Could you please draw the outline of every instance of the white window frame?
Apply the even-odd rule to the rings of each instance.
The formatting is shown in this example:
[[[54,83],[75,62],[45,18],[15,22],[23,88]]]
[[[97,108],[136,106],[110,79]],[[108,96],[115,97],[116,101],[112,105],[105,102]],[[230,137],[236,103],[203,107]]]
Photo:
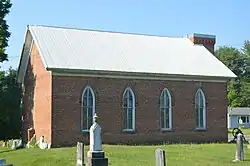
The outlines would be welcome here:
[[[165,131],[170,130],[172,130],[172,98],[170,93],[168,89],[166,88],[164,88],[161,93],[160,98],[160,126],[161,130]],[[161,111],[162,107],[164,110],[164,123],[166,123],[166,111],[170,112],[169,113],[169,120],[168,122],[169,128],[166,127],[166,124],[162,125],[165,127],[162,127],[161,120],[162,116],[161,118]],[[170,105],[166,106],[166,100],[168,100],[169,104]],[[164,95],[165,91],[167,94],[167,99]],[[164,103],[164,104],[161,103],[162,99],[163,97]],[[163,108],[162,106],[163,104]]]
[[[206,99],[203,91],[201,90],[203,89],[198,89],[195,95],[195,118],[196,129],[199,130],[205,130],[206,128]],[[196,121],[197,115],[199,120],[200,118],[199,114],[198,116],[196,113],[196,105],[197,107],[196,98],[197,98],[199,93],[201,94],[200,96],[201,98],[200,98],[198,99],[199,103],[200,103],[200,101],[201,99],[202,97],[203,101],[203,110],[202,108],[203,114],[203,125],[201,127],[196,125],[199,125],[197,124],[196,123]],[[198,104],[199,106],[200,107],[201,107],[200,104],[199,104]]]
[[[125,126],[124,127],[124,122],[125,120],[127,125],[128,121],[124,116],[123,116],[123,123],[122,128],[123,126],[123,131],[135,131],[135,96],[133,90],[129,87],[127,87],[124,91],[122,101],[122,107],[123,115],[124,115],[124,98],[127,91],[129,92],[127,97],[127,101],[128,102],[129,102],[129,93],[131,93],[132,99],[132,103],[133,101],[132,106],[132,128],[130,129],[124,128]],[[128,115],[129,107],[126,108],[127,113]],[[127,107],[128,105],[128,103],[127,103]]]
[[[90,94],[91,94],[93,98],[92,107],[92,114],[94,117],[95,111],[95,95],[93,90],[90,86],[86,86],[82,94],[82,98],[81,107],[82,108],[81,111],[81,131],[84,132],[89,132],[89,129],[83,128],[84,125],[82,124],[84,123],[83,120],[83,116],[85,116],[84,113],[84,96],[85,92],[89,89],[90,90]],[[92,117],[92,122],[90,126],[93,124],[94,120]],[[87,114],[86,116],[88,116],[88,111]]]
[[[246,115],[240,115],[242,116],[237,116],[237,123],[240,124],[239,121],[239,119],[242,119],[242,117],[246,117],[247,120],[248,118],[248,122],[244,123],[244,122],[241,124],[249,124],[250,122],[250,116]]]

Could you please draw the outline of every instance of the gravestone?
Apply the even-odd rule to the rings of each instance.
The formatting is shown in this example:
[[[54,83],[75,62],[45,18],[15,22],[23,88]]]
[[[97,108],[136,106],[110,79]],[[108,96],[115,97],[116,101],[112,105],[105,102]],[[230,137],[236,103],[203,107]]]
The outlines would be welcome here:
[[[39,144],[38,144],[41,150],[42,149],[46,149],[48,146],[48,145],[45,141],[45,140],[44,136],[41,136],[39,142]]]
[[[6,160],[4,159],[0,159],[0,166],[4,166],[6,164]]]
[[[13,164],[6,164],[6,160],[4,159],[0,159],[0,166],[13,166]]]
[[[108,160],[105,156],[104,152],[102,150],[101,132],[101,128],[97,123],[97,116],[95,113],[94,118],[94,122],[92,126],[90,128],[90,148],[87,154],[87,166],[108,166]]]
[[[237,136],[236,149],[235,160],[233,161],[243,161],[244,159],[244,149],[243,145],[244,139],[243,141],[243,136],[240,132]]]
[[[84,166],[84,144],[79,142],[77,142],[77,157],[76,166]]]
[[[35,147],[37,141],[36,140],[36,134],[33,134],[33,135],[29,141],[28,142],[26,146],[27,148],[31,148]]]
[[[14,149],[19,149],[23,147],[22,139],[16,139],[12,141],[12,145],[11,148]]]
[[[165,151],[162,149],[159,148],[155,150],[156,164],[156,166],[166,166],[166,164]]]

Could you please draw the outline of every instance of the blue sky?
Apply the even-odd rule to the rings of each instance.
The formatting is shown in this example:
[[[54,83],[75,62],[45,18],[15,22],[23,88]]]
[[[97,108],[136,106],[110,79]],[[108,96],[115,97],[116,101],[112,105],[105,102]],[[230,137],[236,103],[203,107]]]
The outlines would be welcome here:
[[[11,35],[7,52],[9,55],[9,61],[0,64],[1,70],[5,70],[11,66],[14,68],[18,67],[21,51],[24,40],[24,35],[27,25],[49,25],[101,30],[148,34],[166,36],[174,36],[181,37],[191,33],[203,33],[216,35],[217,39],[216,47],[223,45],[239,47],[243,44],[244,40],[250,39],[250,1],[246,0],[207,0],[205,1],[197,0],[128,0],[124,1],[112,0],[63,0],[12,0],[13,6],[10,13],[6,18],[10,27]]]

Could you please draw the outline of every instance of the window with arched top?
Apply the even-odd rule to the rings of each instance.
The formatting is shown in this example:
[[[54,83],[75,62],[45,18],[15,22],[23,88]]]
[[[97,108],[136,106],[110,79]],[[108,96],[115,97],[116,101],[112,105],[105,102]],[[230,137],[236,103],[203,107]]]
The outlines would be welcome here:
[[[198,89],[195,95],[195,103],[196,119],[196,128],[199,129],[205,129],[206,127],[206,104],[204,92],[200,89]]]
[[[95,112],[95,97],[94,92],[90,86],[87,86],[84,90],[82,94],[82,106],[81,123],[81,129],[84,131],[88,131],[93,123],[93,116]]]
[[[135,97],[133,92],[131,88],[126,88],[123,95],[123,131],[134,131],[135,129]]]
[[[160,96],[160,126],[162,130],[168,130],[172,129],[172,107],[171,102],[172,104],[171,97],[169,90],[166,87],[162,92]]]

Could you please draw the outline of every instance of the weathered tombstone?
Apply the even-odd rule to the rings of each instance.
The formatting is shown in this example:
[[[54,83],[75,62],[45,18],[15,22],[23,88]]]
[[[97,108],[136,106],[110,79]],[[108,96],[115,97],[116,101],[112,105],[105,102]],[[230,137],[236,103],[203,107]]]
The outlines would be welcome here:
[[[76,166],[84,166],[84,144],[79,142],[77,142],[77,157]]]
[[[244,159],[244,150],[243,143],[244,139],[243,141],[243,136],[240,132],[237,136],[236,150],[235,159],[234,161],[243,161]]]
[[[46,148],[51,149],[51,143],[48,143],[48,147]]]
[[[165,151],[162,149],[159,148],[155,150],[156,164],[156,166],[166,166],[166,164]]]
[[[16,139],[14,140],[13,140],[11,148],[14,149],[19,149],[23,147],[22,139]]]
[[[97,116],[95,113],[94,118],[94,123],[90,128],[90,149],[87,154],[87,166],[108,166],[108,160],[105,156],[104,152],[102,150],[101,132],[101,128],[97,123]]]
[[[4,159],[0,159],[0,166],[5,166],[6,162],[6,160]]]
[[[40,149],[44,149],[48,148],[48,145],[46,141],[45,143],[45,139],[44,136],[41,136],[39,142],[39,144],[38,144],[40,148]]]

